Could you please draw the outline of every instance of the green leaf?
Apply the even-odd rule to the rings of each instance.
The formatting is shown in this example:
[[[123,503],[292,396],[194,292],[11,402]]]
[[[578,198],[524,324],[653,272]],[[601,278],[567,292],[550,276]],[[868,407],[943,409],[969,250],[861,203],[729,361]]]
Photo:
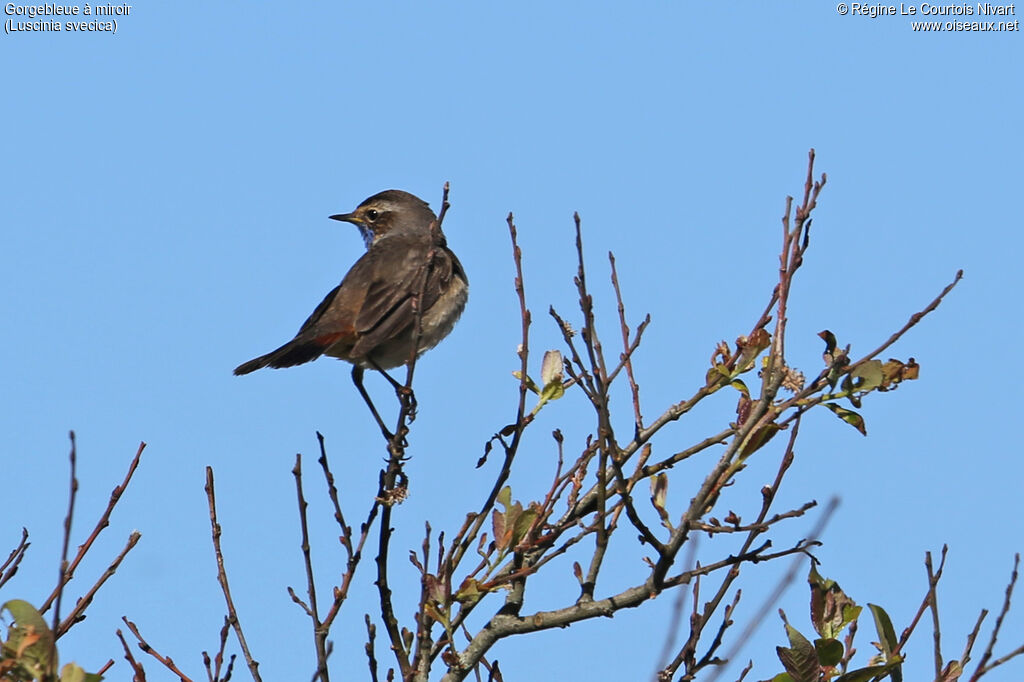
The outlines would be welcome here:
[[[730,383],[731,386],[743,394],[746,398],[750,399],[750,393],[748,388],[742,380],[737,378],[738,379],[733,379]]]
[[[530,417],[536,416],[543,407],[550,401],[560,399],[565,393],[562,373],[564,362],[560,351],[550,350],[545,353],[542,363],[541,374],[543,388],[539,389],[527,376],[527,387],[539,395],[538,401],[530,413]],[[517,377],[521,376],[521,372],[513,372]]]
[[[773,423],[768,423],[754,432],[749,438],[743,446],[740,453],[740,457],[748,457],[766,444],[781,430],[777,424]]]
[[[667,492],[669,481],[668,476],[662,472],[657,475],[650,478],[652,504],[657,508],[664,509],[667,498]]]
[[[510,486],[504,486],[499,492],[496,499],[497,503],[501,504],[506,511],[511,507],[511,490]]]
[[[453,599],[461,604],[474,604],[480,600],[486,593],[477,579],[470,578],[466,578],[454,596]]]
[[[821,637],[827,639],[837,638],[844,628],[858,617],[861,611],[861,607],[857,606],[853,600],[846,595],[835,581],[823,578],[812,564],[808,577],[808,581],[811,587],[811,618],[813,626]]]
[[[861,379],[861,381],[855,385],[856,390],[861,391],[869,391],[879,386],[883,383],[884,377],[881,361],[876,359],[867,362],[859,366],[852,372],[852,376],[856,379]]]
[[[55,652],[53,635],[39,612],[27,601],[14,599],[0,605],[0,613],[5,610],[10,612],[15,624],[10,627],[8,641],[3,645],[6,651],[14,652],[20,664],[38,678],[56,673],[57,661],[51,657]]]
[[[770,682],[794,682],[792,676],[788,673],[784,672],[779,674],[772,678]]]
[[[540,394],[540,391],[537,386],[535,382],[527,375],[525,378],[525,384],[528,389],[536,394]],[[523,381],[523,376],[520,370],[512,371],[512,375],[517,379]]]
[[[739,352],[739,357],[735,365],[733,376],[749,371],[754,365],[758,355],[771,344],[771,337],[769,333],[762,328],[754,332],[751,336],[747,337],[740,336],[737,340],[737,349]]]
[[[23,600],[15,599],[6,602],[0,606],[0,612],[6,610],[10,612],[17,626],[22,627],[30,627],[34,628],[36,632],[50,634],[49,628],[39,612],[29,603]]]
[[[563,376],[563,357],[559,350],[550,350],[545,352],[542,362],[541,375],[542,383],[546,389],[552,384],[556,382],[561,385]]]
[[[68,663],[62,668],[59,682],[98,682],[103,679],[100,675],[86,673],[81,667],[74,663]]]
[[[820,666],[826,666],[833,667],[839,664],[843,656],[844,648],[841,642],[836,639],[826,638],[823,638],[814,640],[814,644]]]
[[[956,682],[963,673],[963,669],[959,661],[949,661],[941,676],[937,682]]]
[[[879,641],[882,646],[886,658],[889,659],[898,644],[894,628],[888,615],[882,607],[874,604],[868,604],[869,609],[871,610],[879,637]]]
[[[892,665],[891,675],[893,682],[902,682],[902,675],[900,664],[903,658],[892,655],[898,645],[898,641],[890,618],[883,608],[874,604],[868,604],[873,616],[880,643],[887,665]]]
[[[565,393],[564,387],[560,379],[545,385],[540,395],[540,405],[550,401],[560,399]]]
[[[530,508],[522,511],[517,516],[513,525],[512,540],[512,546],[515,547],[523,540],[533,523],[539,515],[538,511],[531,506]]]
[[[829,409],[845,422],[853,426],[862,434],[866,436],[866,426],[862,417],[857,413],[851,410],[846,409],[835,403],[823,403],[823,405]]]
[[[666,506],[669,480],[667,475],[663,472],[651,477],[650,476],[651,494],[651,501],[661,520],[663,526],[671,530],[673,529]]]
[[[881,678],[887,674],[893,674],[894,664],[882,664],[863,668],[849,672],[835,679],[833,682],[869,682],[877,678]]]
[[[776,647],[779,658],[787,672],[793,678],[794,682],[818,682],[820,668],[815,647],[801,633],[786,623],[787,634],[790,642],[790,648]]]
[[[511,540],[511,534],[506,527],[506,516],[495,508],[492,512],[492,532],[496,548],[500,551],[504,551]]]
[[[725,365],[721,364],[717,364],[707,370],[706,375],[706,387],[711,388],[715,388],[723,385],[731,380],[731,373]]]
[[[446,628],[449,627],[448,617],[432,603],[426,603],[424,606],[424,613],[432,619]]]

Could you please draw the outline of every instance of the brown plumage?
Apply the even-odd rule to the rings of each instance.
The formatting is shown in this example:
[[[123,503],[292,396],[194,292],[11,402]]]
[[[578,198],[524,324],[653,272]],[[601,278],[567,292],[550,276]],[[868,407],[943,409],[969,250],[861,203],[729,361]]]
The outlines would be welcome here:
[[[361,368],[390,369],[410,361],[415,324],[414,300],[424,278],[420,337],[417,355],[432,348],[450,333],[465,306],[468,296],[468,281],[459,260],[447,246],[443,234],[431,226],[438,219],[426,202],[404,191],[388,189],[365,200],[352,213],[329,216],[333,219],[352,223],[360,229],[368,248],[366,253],[355,263],[338,286],[327,295],[301,327],[295,338],[274,351],[244,363],[234,370],[235,375],[243,375],[264,367],[281,368],[301,364],[326,355],[346,360]]]

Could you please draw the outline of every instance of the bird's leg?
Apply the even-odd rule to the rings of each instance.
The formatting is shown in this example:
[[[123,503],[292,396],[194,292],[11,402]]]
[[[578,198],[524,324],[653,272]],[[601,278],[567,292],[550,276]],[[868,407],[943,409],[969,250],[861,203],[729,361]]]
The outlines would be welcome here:
[[[370,361],[374,368],[387,379],[394,389],[401,405],[405,410],[410,422],[415,420],[418,403],[412,390],[396,380],[391,376],[375,362],[371,359]]]
[[[363,384],[364,369],[358,365],[354,365],[352,372],[352,379],[355,386],[374,417],[386,440],[391,441],[394,437],[392,433],[388,430],[373,403]]]

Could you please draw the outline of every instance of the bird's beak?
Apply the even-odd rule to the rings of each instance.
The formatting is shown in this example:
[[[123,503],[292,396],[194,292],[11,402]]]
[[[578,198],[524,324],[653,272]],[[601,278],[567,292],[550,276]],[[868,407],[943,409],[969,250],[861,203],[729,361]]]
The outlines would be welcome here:
[[[337,214],[329,216],[330,219],[339,221],[348,222],[359,226],[362,222],[356,213],[348,213],[346,214]]]

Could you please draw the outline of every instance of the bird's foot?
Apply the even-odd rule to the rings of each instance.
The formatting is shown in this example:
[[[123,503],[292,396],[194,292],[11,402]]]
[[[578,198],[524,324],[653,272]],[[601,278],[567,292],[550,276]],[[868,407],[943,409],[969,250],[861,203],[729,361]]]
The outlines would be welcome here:
[[[402,410],[407,414],[409,422],[415,421],[417,413],[418,403],[412,389],[404,386],[400,386],[396,388],[396,394],[399,400]]]

